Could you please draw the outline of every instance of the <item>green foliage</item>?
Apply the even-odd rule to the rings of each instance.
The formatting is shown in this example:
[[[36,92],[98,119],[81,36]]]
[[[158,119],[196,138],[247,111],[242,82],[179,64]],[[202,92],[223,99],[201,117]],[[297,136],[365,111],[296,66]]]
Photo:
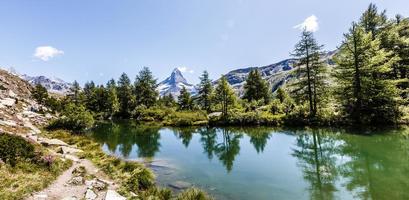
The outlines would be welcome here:
[[[200,83],[198,86],[198,103],[201,109],[205,110],[210,113],[212,104],[212,99],[213,89],[212,82],[209,78],[209,75],[207,71],[204,71],[200,78]]]
[[[133,95],[133,88],[130,82],[130,80],[128,76],[124,73],[120,76],[120,77],[118,81],[118,99],[120,104],[118,116],[124,118],[128,118],[131,116],[131,112],[134,110],[135,106],[135,98]]]
[[[81,132],[92,127],[94,123],[94,119],[91,113],[85,109],[85,107],[81,105],[76,105],[72,103],[68,103],[65,107],[63,112],[63,116],[50,122],[48,126],[49,129],[64,129],[73,131],[77,132]]]
[[[215,102],[221,105],[221,111],[223,115],[224,116],[226,116],[228,114],[228,110],[234,105],[236,98],[235,94],[229,83],[228,84],[227,79],[224,75],[220,80],[216,88],[215,93],[217,94],[214,98]]]
[[[180,110],[191,110],[193,107],[193,101],[190,95],[190,94],[184,86],[183,86],[178,97],[178,105]]]
[[[174,112],[167,116],[165,118],[163,123],[166,125],[181,126],[203,125],[204,125],[208,123],[207,114],[201,111],[184,111],[182,112]]]
[[[36,155],[34,151],[34,145],[29,142],[18,136],[0,133],[0,159],[14,167],[18,161],[29,161],[33,159]]]
[[[270,98],[270,93],[268,83],[264,80],[263,80],[261,75],[258,69],[253,69],[249,74],[246,80],[246,82],[244,86],[244,92],[243,99],[245,99],[248,101],[256,101],[263,100],[265,104],[269,102]]]
[[[337,66],[334,75],[337,81],[338,85],[336,92],[337,97],[343,107],[342,110],[347,117],[353,119],[354,123],[394,123],[399,115],[397,100],[399,96],[396,87],[392,81],[383,77],[391,71],[391,67],[397,61],[397,57],[391,57],[392,53],[381,48],[379,39],[373,39],[372,33],[366,33],[363,28],[354,23],[348,34],[345,34],[345,39],[339,53],[336,57]]]
[[[293,85],[294,88],[292,92],[298,102],[302,104],[307,100],[309,104],[310,116],[314,117],[318,110],[318,105],[323,98],[325,93],[324,89],[326,85],[324,84],[325,76],[325,66],[321,60],[322,50],[323,46],[319,45],[315,39],[312,32],[309,32],[304,30],[301,36],[301,40],[296,44],[295,49],[293,55],[297,60],[296,68],[297,66],[298,68],[296,72],[297,81]]]
[[[138,105],[143,105],[147,107],[149,107],[153,106],[156,102],[158,96],[158,92],[156,90],[157,85],[156,83],[156,79],[154,79],[151,71],[147,67],[143,67],[143,68],[136,77],[135,83],[134,86],[135,91],[136,103]]]
[[[174,98],[170,92],[168,95],[164,95],[164,96],[159,98],[158,103],[160,106],[169,107],[174,107],[176,106],[176,102]]]
[[[152,171],[146,168],[138,168],[133,170],[130,174],[130,175],[125,182],[125,186],[133,192],[136,192],[146,190],[150,188],[154,187],[155,184],[154,179],[155,181],[155,176]]]
[[[47,89],[40,84],[37,84],[32,92],[32,96],[36,101],[42,105],[46,105],[46,103],[49,97]]]
[[[200,190],[195,188],[191,188],[179,194],[176,198],[176,200],[210,200],[213,199],[204,192]]]

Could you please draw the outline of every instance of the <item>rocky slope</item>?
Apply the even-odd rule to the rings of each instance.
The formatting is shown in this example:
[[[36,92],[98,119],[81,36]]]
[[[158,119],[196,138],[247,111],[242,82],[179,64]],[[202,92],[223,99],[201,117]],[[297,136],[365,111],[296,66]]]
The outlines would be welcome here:
[[[45,124],[53,116],[41,114],[37,112],[41,109],[47,110],[43,108],[33,100],[31,98],[31,93],[32,87],[27,81],[23,80],[19,77],[4,70],[0,70],[0,131],[4,132],[29,135],[30,134],[34,135],[40,132],[35,126],[40,126]]]
[[[79,158],[76,154],[82,151],[75,146],[69,145],[61,140],[45,137],[37,127],[44,126],[53,116],[49,114],[45,114],[38,112],[40,110],[47,111],[47,108],[43,107],[30,98],[33,87],[30,83],[16,75],[5,70],[0,69],[0,133],[4,133],[18,135],[33,143],[41,144],[53,155],[65,160],[72,160],[73,166],[58,177],[56,181],[42,191],[33,193],[24,199],[31,200],[63,199],[78,200],[76,199],[100,200],[124,200],[125,198],[120,195],[115,191],[118,186],[104,173],[88,160]],[[75,172],[82,169],[85,171],[81,175]],[[88,177],[94,177],[91,179],[85,179]]]
[[[180,93],[181,89],[184,87],[193,95],[197,92],[194,85],[187,82],[187,81],[183,76],[181,71],[177,68],[175,68],[172,72],[170,76],[163,81],[158,84],[157,90],[161,96],[172,94],[172,96],[176,98]]]

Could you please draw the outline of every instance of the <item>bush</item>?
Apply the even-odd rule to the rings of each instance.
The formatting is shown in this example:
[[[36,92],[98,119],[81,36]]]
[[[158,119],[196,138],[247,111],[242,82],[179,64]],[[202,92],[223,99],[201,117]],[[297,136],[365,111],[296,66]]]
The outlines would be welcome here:
[[[126,181],[125,184],[127,188],[134,192],[143,191],[143,190],[147,190],[155,185],[155,177],[152,171],[146,168],[136,168],[138,169],[134,169],[130,176]]]
[[[66,105],[66,106],[63,113],[63,116],[55,120],[51,121],[51,122],[48,126],[49,129],[64,129],[74,131],[81,132],[92,127],[94,123],[94,119],[91,113],[85,109],[85,107],[81,105],[76,105],[72,103],[70,103]]]
[[[202,111],[182,111],[178,112],[174,112],[169,115],[165,117],[164,122],[165,125],[182,126],[202,125],[206,124],[208,123],[207,114]]]
[[[206,193],[201,190],[194,188],[190,188],[192,189],[188,189],[181,193],[177,196],[176,200],[211,200],[212,198],[206,194]]]
[[[164,120],[166,116],[167,116],[176,111],[172,108],[162,107],[157,106],[148,108],[144,106],[139,106],[137,107],[136,107],[133,113],[135,119],[142,121],[160,121]]]
[[[29,142],[18,136],[6,134],[0,134],[0,158],[6,163],[10,164],[11,166],[15,166],[18,161],[23,161],[28,160],[33,161],[36,155],[34,149],[34,145]]]

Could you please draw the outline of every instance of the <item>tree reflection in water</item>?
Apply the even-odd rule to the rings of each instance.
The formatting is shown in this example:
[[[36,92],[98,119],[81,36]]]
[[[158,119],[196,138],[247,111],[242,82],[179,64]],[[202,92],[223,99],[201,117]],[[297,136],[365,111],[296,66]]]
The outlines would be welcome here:
[[[334,199],[334,193],[336,190],[335,184],[338,174],[336,168],[336,156],[337,150],[336,141],[331,137],[321,137],[324,131],[317,129],[319,130],[312,130],[311,133],[304,133],[297,134],[296,144],[296,148],[293,149],[292,155],[298,159],[298,165],[301,169],[304,175],[304,179],[310,183],[310,187],[309,190],[311,199],[319,199],[321,200]]]

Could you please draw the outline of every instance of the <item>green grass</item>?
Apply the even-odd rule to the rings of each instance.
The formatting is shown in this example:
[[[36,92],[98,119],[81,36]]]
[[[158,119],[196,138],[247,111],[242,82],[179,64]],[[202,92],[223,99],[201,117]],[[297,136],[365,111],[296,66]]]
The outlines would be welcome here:
[[[0,196],[2,200],[8,200],[21,199],[30,194],[34,192],[39,191],[43,189],[53,182],[60,174],[71,166],[72,162],[70,161],[64,161],[59,158],[55,158],[53,162],[49,165],[47,165],[43,162],[41,162],[41,158],[39,157],[34,159],[18,159],[14,164],[14,168],[11,164],[7,163],[0,164]],[[37,155],[47,155],[47,150],[39,145],[31,144],[34,147]]]

